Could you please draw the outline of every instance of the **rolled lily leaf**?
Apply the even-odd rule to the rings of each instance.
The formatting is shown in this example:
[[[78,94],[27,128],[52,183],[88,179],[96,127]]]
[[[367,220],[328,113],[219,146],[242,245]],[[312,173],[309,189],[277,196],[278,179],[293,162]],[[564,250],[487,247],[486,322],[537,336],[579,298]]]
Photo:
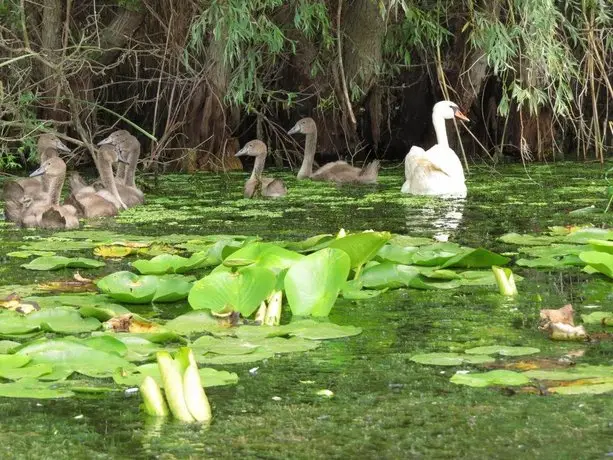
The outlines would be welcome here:
[[[168,407],[165,401],[161,391],[158,385],[152,377],[146,376],[140,386],[140,392],[143,398],[145,410],[149,415],[153,416],[166,417],[169,413]]]
[[[183,370],[183,386],[185,401],[188,409],[193,418],[197,421],[202,422],[210,422],[212,415],[210,405],[201,382],[196,361],[193,353],[190,348],[182,347],[177,354],[176,359]]]
[[[183,380],[182,376],[174,361],[169,353],[165,351],[161,351],[156,354],[157,360],[165,390],[166,396],[170,410],[176,419],[187,422],[195,421],[186,404],[184,391]]]
[[[492,266],[492,270],[498,286],[500,294],[507,296],[513,296],[518,294],[518,293],[513,276],[513,272],[508,268],[503,268],[496,266]]]
[[[267,326],[277,326],[280,324],[280,320],[282,309],[282,291],[275,291],[269,296],[268,301],[268,305],[264,319],[263,324]]]

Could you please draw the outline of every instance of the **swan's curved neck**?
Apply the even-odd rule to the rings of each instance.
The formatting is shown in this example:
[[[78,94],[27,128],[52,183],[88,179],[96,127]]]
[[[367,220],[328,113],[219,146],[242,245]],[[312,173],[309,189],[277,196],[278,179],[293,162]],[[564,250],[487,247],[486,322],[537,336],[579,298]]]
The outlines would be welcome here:
[[[59,174],[61,175],[52,176],[48,177],[47,185],[48,187],[48,195],[49,201],[51,205],[59,205],[60,202],[61,190],[64,182],[65,174]]]
[[[126,179],[126,166],[125,164],[121,162],[117,164],[115,177],[115,181],[119,183],[124,183],[125,185]]]
[[[140,156],[140,144],[139,146],[139,150],[132,150],[129,155],[129,164],[125,166],[125,170],[124,174],[123,179],[124,184],[129,187],[135,187],[135,173],[137,165],[138,160]]]
[[[123,202],[120,196],[115,183],[112,167],[111,163],[101,158],[98,158],[99,171],[102,182],[107,190],[109,190],[119,203],[123,205]]]
[[[306,134],[304,156],[302,164],[297,176],[298,179],[307,178],[311,176],[313,167],[314,157],[316,152],[317,138],[317,131]]]
[[[265,154],[260,154],[255,157],[255,161],[253,169],[251,176],[252,179],[260,179],[262,175],[264,169],[266,156]]]
[[[432,120],[434,127],[437,139],[437,144],[443,147],[449,147],[446,129],[445,120],[440,114],[434,113],[432,115]]]

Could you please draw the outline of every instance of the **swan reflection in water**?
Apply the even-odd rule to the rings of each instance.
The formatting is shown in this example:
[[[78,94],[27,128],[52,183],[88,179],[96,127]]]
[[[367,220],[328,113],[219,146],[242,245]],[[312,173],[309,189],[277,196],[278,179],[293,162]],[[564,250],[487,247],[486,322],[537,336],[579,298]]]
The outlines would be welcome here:
[[[416,207],[414,203],[406,206],[406,230],[408,234],[414,235],[420,233],[424,233],[431,234],[434,239],[441,242],[448,241],[457,229],[462,221],[465,202],[465,198],[440,198]]]

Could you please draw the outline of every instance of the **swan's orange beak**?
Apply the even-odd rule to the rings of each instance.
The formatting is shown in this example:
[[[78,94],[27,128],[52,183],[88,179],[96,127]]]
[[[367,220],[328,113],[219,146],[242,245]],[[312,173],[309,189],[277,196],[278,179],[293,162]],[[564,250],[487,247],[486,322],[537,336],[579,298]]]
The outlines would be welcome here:
[[[464,121],[470,121],[469,118],[464,115],[460,110],[456,110],[454,114],[456,118],[457,118]]]

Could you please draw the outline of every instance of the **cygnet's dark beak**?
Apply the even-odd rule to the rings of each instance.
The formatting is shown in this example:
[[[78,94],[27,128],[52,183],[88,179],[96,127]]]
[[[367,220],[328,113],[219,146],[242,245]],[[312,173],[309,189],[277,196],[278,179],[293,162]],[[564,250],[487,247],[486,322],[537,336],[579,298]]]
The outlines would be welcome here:
[[[70,152],[71,150],[62,142],[58,139],[56,144],[56,148],[59,150],[66,152]]]
[[[298,125],[296,125],[290,129],[287,133],[289,135],[291,135],[300,132],[299,129]]]
[[[238,151],[235,155],[237,157],[245,155],[248,155],[248,148],[246,147],[244,147]]]
[[[109,144],[113,143],[113,133],[106,138],[102,140],[97,143],[97,146],[106,145],[104,144]]]
[[[129,164],[129,161],[123,156],[121,151],[119,151],[117,155],[117,161],[121,163],[128,164]]]
[[[30,178],[31,177],[39,176],[45,174],[46,170],[46,167],[43,165],[36,170],[30,174]]]

